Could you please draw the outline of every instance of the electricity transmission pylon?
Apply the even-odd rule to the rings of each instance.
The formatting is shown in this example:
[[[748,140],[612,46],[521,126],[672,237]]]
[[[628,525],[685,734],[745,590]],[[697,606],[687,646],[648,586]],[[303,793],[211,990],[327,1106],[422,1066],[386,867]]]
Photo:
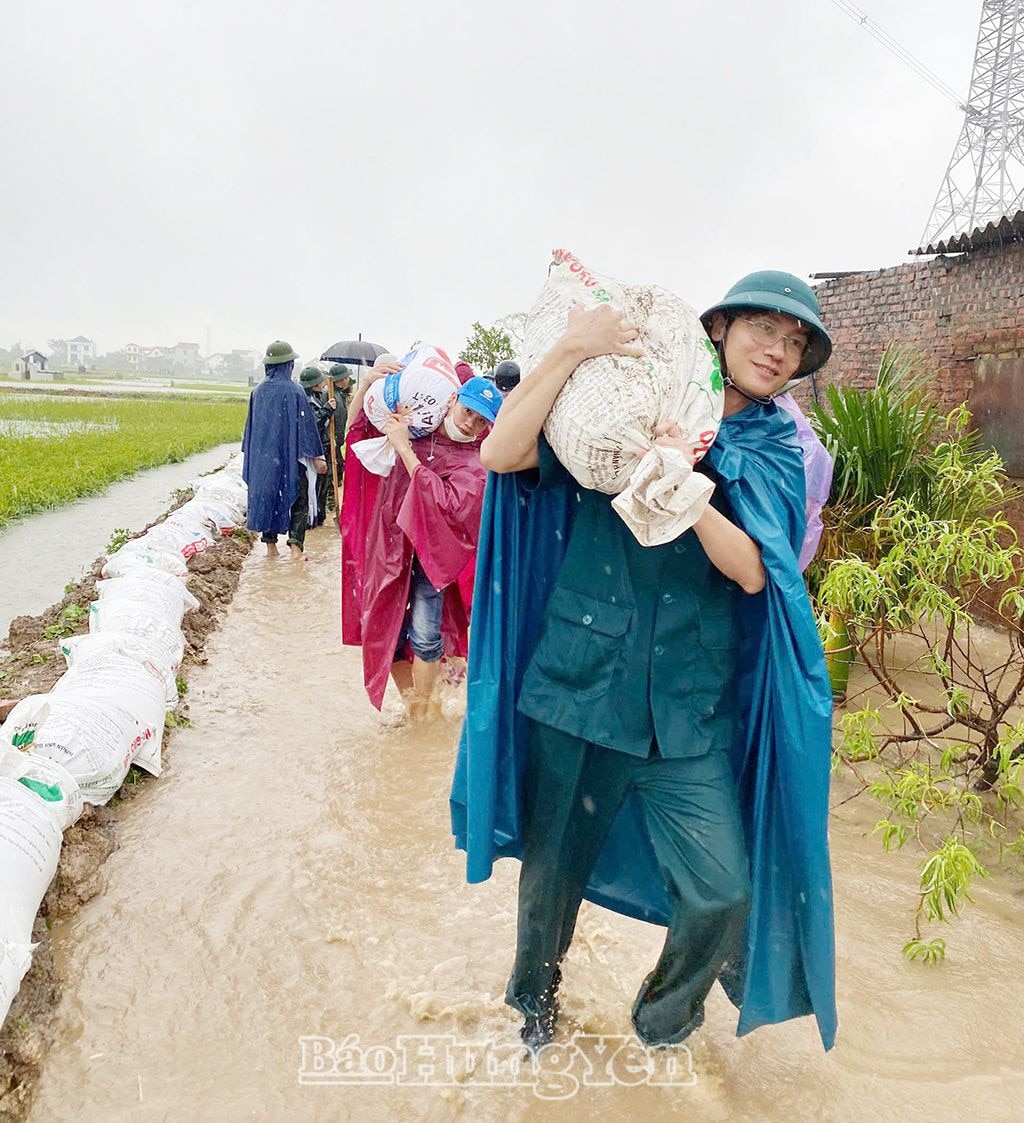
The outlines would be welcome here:
[[[1024,10],[1024,0],[983,0],[982,11],[969,95],[965,105],[962,129],[920,243],[925,246],[948,236],[969,233],[983,224],[1011,215],[1024,208]]]

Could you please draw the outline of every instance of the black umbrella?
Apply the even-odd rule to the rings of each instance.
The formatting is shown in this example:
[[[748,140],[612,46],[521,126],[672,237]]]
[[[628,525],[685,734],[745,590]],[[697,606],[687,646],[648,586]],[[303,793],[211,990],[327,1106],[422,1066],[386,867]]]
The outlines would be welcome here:
[[[336,342],[322,354],[321,359],[353,366],[372,366],[376,358],[380,355],[386,353],[387,349],[379,345],[362,340],[361,336],[355,341],[350,340]]]

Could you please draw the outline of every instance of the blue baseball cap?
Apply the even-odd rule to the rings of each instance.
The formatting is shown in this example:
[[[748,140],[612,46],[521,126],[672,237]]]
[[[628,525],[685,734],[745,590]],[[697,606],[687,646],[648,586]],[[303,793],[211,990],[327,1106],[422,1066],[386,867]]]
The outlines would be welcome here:
[[[503,399],[501,394],[491,381],[481,376],[474,376],[466,381],[461,387],[457,395],[457,399],[463,406],[476,412],[493,424],[496,418]]]

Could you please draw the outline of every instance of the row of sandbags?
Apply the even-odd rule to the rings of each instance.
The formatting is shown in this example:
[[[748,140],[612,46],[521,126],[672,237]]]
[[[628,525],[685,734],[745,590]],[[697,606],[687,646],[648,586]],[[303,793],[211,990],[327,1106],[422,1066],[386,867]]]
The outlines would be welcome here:
[[[64,830],[77,822],[85,803],[104,805],[118,792],[132,764],[157,777],[161,770],[161,744],[166,714],[178,704],[177,673],[184,652],[183,615],[199,605],[186,586],[187,558],[210,547],[244,520],[246,489],[240,475],[240,460],[236,457],[221,470],[192,482],[194,497],[145,534],[126,543],[107,559],[89,615],[89,633],[64,639],[58,644],[68,668],[49,693],[22,698],[0,728],[0,1025],[31,962],[31,931],[39,905],[56,871]]]

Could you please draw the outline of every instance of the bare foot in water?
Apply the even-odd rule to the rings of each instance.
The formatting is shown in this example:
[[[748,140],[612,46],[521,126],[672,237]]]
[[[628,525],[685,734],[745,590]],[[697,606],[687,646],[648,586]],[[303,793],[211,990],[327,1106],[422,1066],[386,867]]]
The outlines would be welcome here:
[[[308,560],[301,547],[294,544],[290,544],[291,558],[292,562],[304,562]]]
[[[279,551],[276,543],[267,543],[267,551],[266,556],[269,558],[277,558],[279,555]]]

